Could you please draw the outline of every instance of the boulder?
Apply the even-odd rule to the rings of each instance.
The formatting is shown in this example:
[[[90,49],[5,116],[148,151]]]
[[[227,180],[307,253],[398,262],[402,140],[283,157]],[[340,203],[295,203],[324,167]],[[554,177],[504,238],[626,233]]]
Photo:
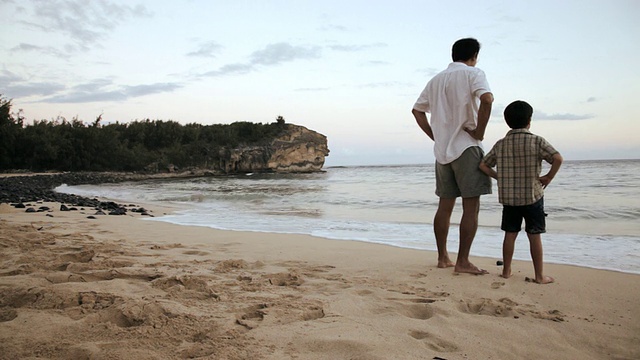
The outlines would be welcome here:
[[[227,174],[237,173],[268,172],[290,173],[299,172],[314,172],[321,171],[326,157],[329,153],[326,136],[298,125],[286,124],[284,131],[267,145],[257,146],[247,146],[230,149],[224,149],[220,151],[220,170]]]

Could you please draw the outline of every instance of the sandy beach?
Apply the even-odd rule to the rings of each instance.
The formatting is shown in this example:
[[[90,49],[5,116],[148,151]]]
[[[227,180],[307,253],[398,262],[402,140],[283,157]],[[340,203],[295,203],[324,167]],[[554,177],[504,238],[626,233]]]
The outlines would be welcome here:
[[[352,241],[337,241],[308,236],[224,231],[149,221],[147,216],[131,212],[121,216],[101,215],[89,220],[95,209],[59,212],[60,203],[32,204],[38,207],[47,205],[53,210],[33,213],[0,203],[0,359],[447,359],[640,359],[640,275],[560,265],[546,264],[546,273],[556,278],[555,284],[540,285],[524,281],[525,277],[534,275],[531,262],[515,262],[512,279],[502,279],[495,258],[472,258],[476,264],[490,271],[490,275],[474,276],[437,268],[434,253]],[[157,217],[173,209],[146,207]]]

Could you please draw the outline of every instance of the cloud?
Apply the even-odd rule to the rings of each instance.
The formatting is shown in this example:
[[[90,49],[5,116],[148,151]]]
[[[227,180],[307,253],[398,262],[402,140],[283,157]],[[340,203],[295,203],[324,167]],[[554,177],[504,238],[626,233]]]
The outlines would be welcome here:
[[[250,64],[237,63],[235,64],[228,64],[223,66],[217,70],[210,71],[201,75],[207,77],[213,77],[227,75],[239,74],[243,74],[248,73],[254,70],[254,66]]]
[[[401,87],[414,86],[410,83],[394,81],[389,81],[387,82],[379,82],[363,84],[358,86],[360,88],[388,88],[400,86]]]
[[[1,71],[0,72],[0,83],[2,83],[6,85],[10,85],[12,82],[21,81],[23,80],[23,78],[7,70],[3,70]]]
[[[36,1],[31,0],[31,10],[37,22],[20,21],[27,26],[48,33],[55,33],[60,34],[71,40],[71,45],[66,45],[66,50],[87,50],[95,46],[99,46],[101,40],[107,37],[109,32],[116,28],[119,24],[126,21],[130,18],[150,17],[151,13],[142,5],[132,5],[119,4],[105,0],[99,1],[67,0],[58,0]]]
[[[213,77],[225,75],[240,74],[245,74],[256,70],[256,66],[275,66],[286,62],[290,62],[301,59],[315,59],[321,57],[321,48],[317,46],[295,46],[288,43],[281,42],[267,45],[264,49],[258,50],[250,54],[248,62],[228,64],[221,67],[217,70],[213,70],[199,75],[206,77]]]
[[[533,119],[538,120],[585,120],[594,118],[594,115],[589,114],[587,115],[582,115],[567,113],[563,113],[547,114],[543,112],[539,111],[534,111]]]
[[[514,16],[504,15],[500,17],[495,20],[499,22],[509,23],[513,24],[514,23],[521,23],[523,22],[522,18]]]
[[[421,69],[418,69],[417,72],[424,74],[430,78],[438,74],[443,69],[429,68],[425,68]]]
[[[200,57],[206,57],[210,58],[215,56],[223,47],[223,46],[219,44],[214,41],[208,41],[210,42],[201,43],[198,49],[194,51],[187,53],[187,56]]]
[[[13,52],[27,52],[31,51],[54,56],[60,58],[67,59],[70,57],[68,53],[60,51],[60,50],[50,46],[41,46],[23,43],[20,44],[10,49]]]
[[[63,85],[51,82],[30,82],[26,83],[26,79],[7,70],[2,70],[0,73],[0,84],[3,84],[2,93],[9,97],[23,97],[36,95],[43,96],[48,96],[66,88]]]
[[[325,25],[319,28],[320,31],[333,31],[346,32],[350,30],[345,26],[341,25],[334,25],[328,24],[330,25]]]
[[[595,116],[591,114],[584,114],[558,113],[548,114],[542,111],[539,111],[534,109],[534,113],[532,117],[533,121],[540,120],[546,120],[567,121],[586,120],[594,118]],[[501,118],[503,117],[504,110],[507,106],[499,104],[492,107],[491,116]]]
[[[59,91],[64,90],[65,86],[60,84],[49,82],[32,82],[22,85],[22,84],[6,86],[4,90],[9,96],[14,97],[24,97],[37,95],[38,96],[48,96],[54,94]]]
[[[41,102],[50,103],[79,103],[98,102],[123,101],[134,98],[152,94],[171,92],[182,87],[182,85],[175,83],[162,83],[148,84],[129,86],[114,86],[111,80],[105,79],[99,79],[89,83],[77,85],[72,88],[66,93],[53,96],[41,100]]]
[[[197,76],[200,77],[214,77],[226,75],[235,75],[249,73],[256,70],[258,66],[274,66],[298,60],[304,60],[317,59],[321,57],[323,47],[319,46],[314,46],[294,45],[284,42],[280,42],[266,45],[263,49],[252,52],[248,57],[248,62],[233,63],[225,65],[216,70],[209,71]],[[325,47],[335,51],[352,52],[363,51],[371,48],[386,47],[386,43],[371,43],[373,44],[355,45],[334,45]],[[381,61],[372,61],[368,64],[375,65],[384,65],[389,63]],[[218,46],[213,49],[217,50],[220,45],[214,44]]]
[[[318,87],[316,88],[301,88],[295,89],[295,91],[304,92],[314,92],[327,91],[331,89],[327,87]]]
[[[245,74],[256,70],[258,66],[275,66],[284,63],[299,60],[319,59],[322,55],[322,46],[312,46],[294,45],[284,42],[280,42],[267,45],[263,49],[257,50],[250,54],[247,62],[228,64],[217,69],[198,75],[201,77],[212,77],[236,74]],[[352,52],[362,51],[373,48],[386,47],[386,43],[371,43],[373,44],[355,45],[335,45],[327,46],[327,48],[335,51]],[[372,61],[368,64],[377,65],[384,65],[389,63],[381,61]]]
[[[171,92],[178,89],[182,87],[182,85],[175,83],[155,83],[153,84],[149,84],[130,86],[125,86],[123,87],[125,94],[129,97],[137,97],[154,94],[158,93]]]
[[[372,43],[374,44],[354,45],[332,45],[328,46],[328,48],[335,51],[354,52],[367,50],[372,48],[376,48],[387,47],[388,45],[384,43]]]
[[[589,103],[596,102],[597,100],[597,98],[595,97],[590,97],[585,101]]]
[[[315,59],[320,57],[321,53],[321,48],[317,46],[312,46],[308,47],[304,46],[295,46],[282,42],[281,43],[271,44],[267,45],[264,49],[253,52],[250,56],[250,64],[269,65],[276,65],[285,62],[293,61],[299,59]]]
[[[375,66],[389,65],[392,63],[385,61],[373,60],[365,62],[367,63],[367,64]]]

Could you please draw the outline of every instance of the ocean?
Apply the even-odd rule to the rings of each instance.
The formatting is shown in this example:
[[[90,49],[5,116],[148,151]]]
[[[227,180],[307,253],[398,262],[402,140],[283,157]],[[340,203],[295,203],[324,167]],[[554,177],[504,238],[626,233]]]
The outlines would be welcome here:
[[[329,167],[323,172],[308,174],[251,174],[222,177],[208,177],[154,180],[99,185],[61,186],[56,191],[109,199],[125,203],[179,205],[181,210],[169,215],[151,217],[144,220],[240,231],[307,234],[332,239],[361,241],[422,250],[436,250],[432,221],[439,200],[435,194],[434,164],[407,165]],[[574,265],[640,274],[640,160],[615,160],[611,161],[565,161],[557,176],[545,191],[545,209],[547,213],[547,233],[542,235],[545,262]],[[503,233],[500,229],[501,206],[497,198],[497,186],[494,180],[493,194],[481,196],[480,225],[471,250],[472,255],[500,259]],[[449,251],[455,253],[458,247],[458,224],[461,212],[461,200],[457,201],[449,237]],[[528,240],[524,231],[518,236],[514,259],[530,260]]]

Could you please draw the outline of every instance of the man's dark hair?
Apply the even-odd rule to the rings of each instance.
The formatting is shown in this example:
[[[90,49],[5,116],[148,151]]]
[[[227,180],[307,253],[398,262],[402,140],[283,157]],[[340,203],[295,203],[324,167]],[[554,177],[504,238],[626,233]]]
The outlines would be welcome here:
[[[476,39],[472,38],[465,38],[456,41],[452,47],[452,58],[454,62],[461,61],[463,62],[471,59],[479,53],[480,49],[480,43]]]
[[[526,101],[518,100],[511,103],[505,108],[504,112],[504,116],[505,120],[509,127],[513,129],[517,129],[526,128],[529,124],[531,120],[533,112],[533,108]]]

